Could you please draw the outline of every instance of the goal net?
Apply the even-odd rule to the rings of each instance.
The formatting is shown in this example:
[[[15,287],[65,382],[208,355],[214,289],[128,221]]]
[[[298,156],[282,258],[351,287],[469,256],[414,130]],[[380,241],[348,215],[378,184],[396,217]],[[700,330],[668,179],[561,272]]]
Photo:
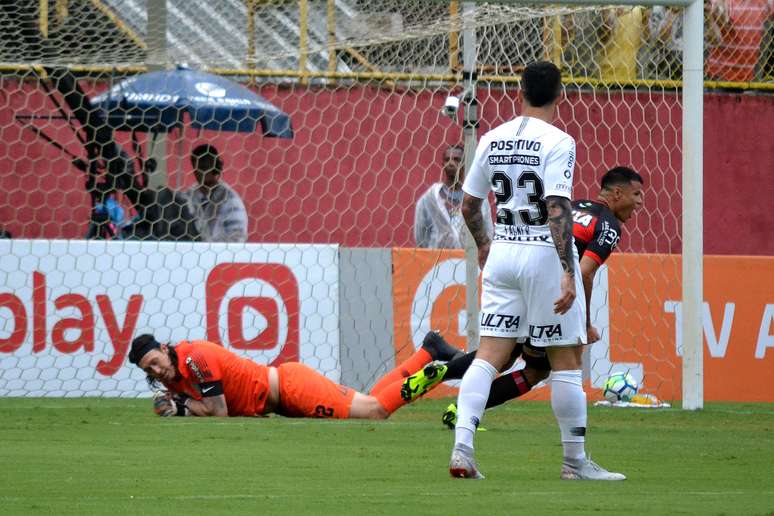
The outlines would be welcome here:
[[[612,370],[629,370],[646,390],[670,401],[680,396],[680,361],[674,321],[679,317],[681,226],[681,130],[679,8],[535,6],[477,2],[474,16],[464,22],[462,3],[341,0],[261,1],[181,1],[108,0],[85,2],[51,1],[2,6],[0,16],[4,29],[0,46],[0,225],[9,238],[0,241],[0,395],[135,396],[147,393],[143,373],[126,362],[127,345],[140,333],[154,333],[159,340],[210,339],[263,363],[300,359],[335,380],[363,390],[420,344],[425,331],[438,328],[453,344],[465,349],[466,316],[464,241],[457,196],[445,185],[445,152],[463,143],[462,112],[451,118],[440,113],[447,97],[462,92],[464,31],[475,34],[479,135],[518,114],[518,77],[525,64],[550,59],[563,70],[565,93],[556,124],[578,140],[574,198],[596,199],[601,174],[618,164],[632,167],[645,178],[645,206],[625,225],[617,251],[597,275],[591,316],[603,339],[591,347],[586,361],[590,386],[598,389]],[[225,198],[208,197],[194,175],[190,155],[204,143],[216,148],[223,166],[221,177],[245,207],[226,225],[216,210]],[[262,119],[239,107],[249,101],[209,80],[197,81],[199,100],[180,97],[178,64],[236,83],[261,96]],[[143,71],[156,73],[150,91],[134,92]]]

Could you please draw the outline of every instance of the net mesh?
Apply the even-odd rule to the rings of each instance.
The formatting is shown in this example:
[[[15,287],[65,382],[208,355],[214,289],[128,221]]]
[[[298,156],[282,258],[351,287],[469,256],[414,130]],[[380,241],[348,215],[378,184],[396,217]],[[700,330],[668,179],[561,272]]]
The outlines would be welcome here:
[[[425,330],[439,328],[457,346],[465,346],[464,263],[461,251],[415,249],[415,207],[419,198],[443,177],[442,152],[463,140],[460,121],[439,114],[447,95],[460,93],[464,23],[476,32],[480,134],[518,114],[517,77],[526,63],[543,58],[557,63],[565,76],[566,99],[560,106],[557,124],[579,143],[574,198],[596,198],[600,173],[616,165],[630,165],[646,177],[646,206],[626,225],[618,256],[598,275],[593,317],[604,338],[590,353],[591,382],[598,387],[614,367],[630,369],[649,390],[669,399],[679,396],[679,371],[671,319],[665,315],[664,292],[678,300],[680,236],[681,103],[675,82],[681,75],[680,10],[663,7],[534,7],[478,2],[473,20],[465,21],[461,3],[339,0],[279,1],[168,1],[166,10],[143,0],[52,1],[4,3],[0,10],[0,67],[0,223],[11,240],[3,241],[0,274],[0,395],[137,395],[146,392],[141,373],[123,362],[131,337],[150,331],[163,341],[207,337],[264,363],[299,358],[335,380],[366,391],[383,372],[420,344]],[[290,117],[294,137],[284,138],[228,130],[218,111],[196,114],[194,106],[177,104],[177,121],[133,131],[111,130],[111,121],[89,101],[145,70],[173,69],[179,63],[239,82]],[[708,4],[706,78],[724,81],[771,81],[771,24],[766,2],[729,2]],[[215,146],[222,160],[222,179],[240,197],[244,210],[226,194],[217,202],[234,208],[241,234],[216,228],[204,202],[194,203],[198,188],[189,156],[201,143]],[[459,221],[459,206],[451,202],[446,216]],[[206,85],[203,97],[217,97],[221,91]]]

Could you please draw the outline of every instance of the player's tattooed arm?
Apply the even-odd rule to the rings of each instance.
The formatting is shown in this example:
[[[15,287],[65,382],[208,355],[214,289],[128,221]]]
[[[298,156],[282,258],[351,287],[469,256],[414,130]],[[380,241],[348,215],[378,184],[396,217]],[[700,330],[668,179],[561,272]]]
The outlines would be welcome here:
[[[572,276],[575,275],[573,253],[573,230],[572,209],[570,200],[564,197],[556,196],[547,196],[546,201],[549,218],[548,223],[559,258],[564,272]]]
[[[488,234],[481,209],[483,200],[465,193],[464,196],[461,211],[467,226],[473,237],[479,249],[490,244],[490,238]]]
[[[197,416],[213,416],[224,417],[228,416],[228,410],[225,397],[222,393],[221,395],[204,397],[200,400],[189,399],[186,404],[192,415]]]

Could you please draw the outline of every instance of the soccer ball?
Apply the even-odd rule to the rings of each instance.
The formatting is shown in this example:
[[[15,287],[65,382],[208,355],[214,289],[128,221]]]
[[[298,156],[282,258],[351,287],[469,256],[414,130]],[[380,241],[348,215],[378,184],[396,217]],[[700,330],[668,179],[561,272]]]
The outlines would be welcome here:
[[[627,372],[614,372],[609,377],[605,383],[603,393],[605,398],[611,402],[628,402],[638,392],[638,384],[632,375]]]

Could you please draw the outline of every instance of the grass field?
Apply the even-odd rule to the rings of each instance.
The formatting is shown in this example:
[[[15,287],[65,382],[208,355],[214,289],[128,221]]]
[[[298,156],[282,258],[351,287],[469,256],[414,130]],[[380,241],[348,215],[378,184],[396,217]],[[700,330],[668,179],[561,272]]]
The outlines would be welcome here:
[[[150,410],[150,400],[87,399],[0,399],[0,514],[351,514],[452,515],[537,514],[774,515],[774,404],[711,404],[696,414],[673,409],[658,410],[590,408],[589,450],[600,464],[628,474],[629,481],[616,483],[564,482],[558,480],[561,455],[557,429],[549,406],[542,402],[516,402],[488,414],[477,438],[477,453],[486,481],[451,480],[446,470],[453,434],[441,426],[439,418],[446,401],[422,401],[401,410],[386,422],[300,420],[275,417],[258,419],[157,418]]]

